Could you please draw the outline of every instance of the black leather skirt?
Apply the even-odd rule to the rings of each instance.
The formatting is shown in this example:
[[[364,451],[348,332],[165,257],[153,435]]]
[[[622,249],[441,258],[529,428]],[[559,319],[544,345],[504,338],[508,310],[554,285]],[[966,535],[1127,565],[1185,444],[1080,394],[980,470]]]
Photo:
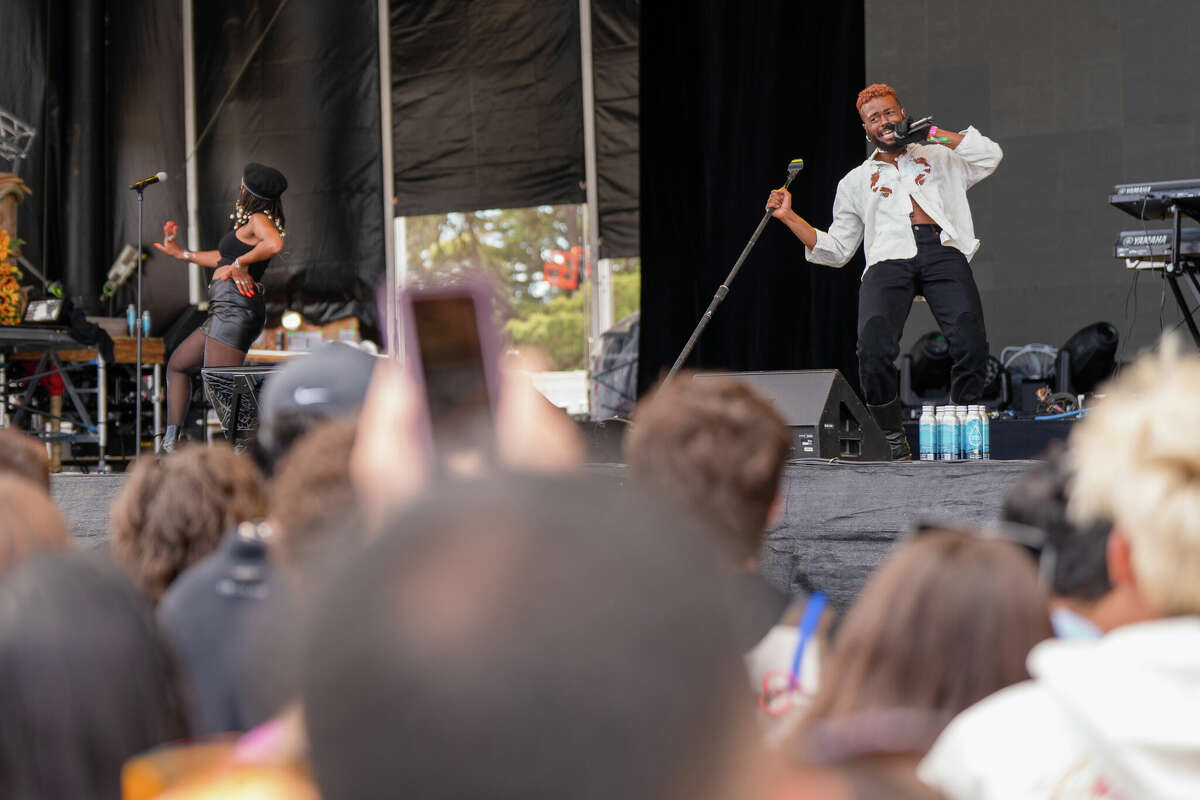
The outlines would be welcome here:
[[[202,327],[207,336],[246,353],[262,331],[266,320],[264,288],[261,283],[254,283],[255,296],[247,297],[238,292],[234,280],[213,280],[208,284],[209,306],[208,316]]]

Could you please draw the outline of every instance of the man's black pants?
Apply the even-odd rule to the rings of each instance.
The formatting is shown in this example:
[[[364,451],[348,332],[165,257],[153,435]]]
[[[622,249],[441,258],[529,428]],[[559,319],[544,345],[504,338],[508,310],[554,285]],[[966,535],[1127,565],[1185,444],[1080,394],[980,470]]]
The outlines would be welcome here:
[[[989,353],[980,298],[967,260],[961,252],[940,243],[940,229],[933,225],[913,225],[918,252],[915,258],[880,261],[868,269],[860,287],[858,321],[858,354],[861,386],[868,404],[884,405],[898,397],[899,381],[895,364],[899,351],[899,342],[915,296],[923,294],[948,344],[953,361],[950,388],[951,402],[955,404],[973,404],[981,401]]]

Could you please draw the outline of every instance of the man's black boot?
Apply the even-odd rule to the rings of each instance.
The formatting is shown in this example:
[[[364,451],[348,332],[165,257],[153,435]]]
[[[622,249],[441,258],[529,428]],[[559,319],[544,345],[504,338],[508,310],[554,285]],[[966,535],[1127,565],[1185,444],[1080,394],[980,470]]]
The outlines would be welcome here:
[[[867,405],[868,409],[873,417],[884,433],[890,446],[891,456],[892,461],[911,460],[911,452],[903,428],[901,418],[903,409],[899,397],[884,405]]]

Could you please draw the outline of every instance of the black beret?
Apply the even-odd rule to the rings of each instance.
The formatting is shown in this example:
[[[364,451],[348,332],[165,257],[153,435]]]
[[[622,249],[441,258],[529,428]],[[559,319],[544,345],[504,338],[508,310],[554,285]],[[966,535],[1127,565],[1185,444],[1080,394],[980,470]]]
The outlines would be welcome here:
[[[251,194],[262,199],[272,200],[279,198],[288,186],[288,182],[282,173],[275,169],[256,162],[246,164],[243,175],[243,184]]]

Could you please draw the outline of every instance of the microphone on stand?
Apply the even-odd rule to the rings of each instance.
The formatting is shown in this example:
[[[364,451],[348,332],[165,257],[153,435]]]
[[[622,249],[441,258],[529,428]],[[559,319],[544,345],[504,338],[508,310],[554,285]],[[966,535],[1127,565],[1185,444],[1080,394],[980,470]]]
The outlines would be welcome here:
[[[155,175],[135,182],[130,184],[129,188],[135,191],[139,191],[150,185],[161,182],[167,181],[167,173],[163,171],[159,171]]]
[[[136,304],[137,322],[135,326],[135,363],[136,367],[135,416],[135,458],[140,456],[142,447],[142,405],[143,375],[143,328],[141,322],[143,315],[142,298],[143,236],[143,190],[150,185],[166,181],[168,173],[160,171],[152,176],[135,182],[128,187],[137,193],[137,237],[138,249],[136,271],[137,278],[136,291]],[[158,443],[158,424],[156,419],[155,430],[155,447]]]

